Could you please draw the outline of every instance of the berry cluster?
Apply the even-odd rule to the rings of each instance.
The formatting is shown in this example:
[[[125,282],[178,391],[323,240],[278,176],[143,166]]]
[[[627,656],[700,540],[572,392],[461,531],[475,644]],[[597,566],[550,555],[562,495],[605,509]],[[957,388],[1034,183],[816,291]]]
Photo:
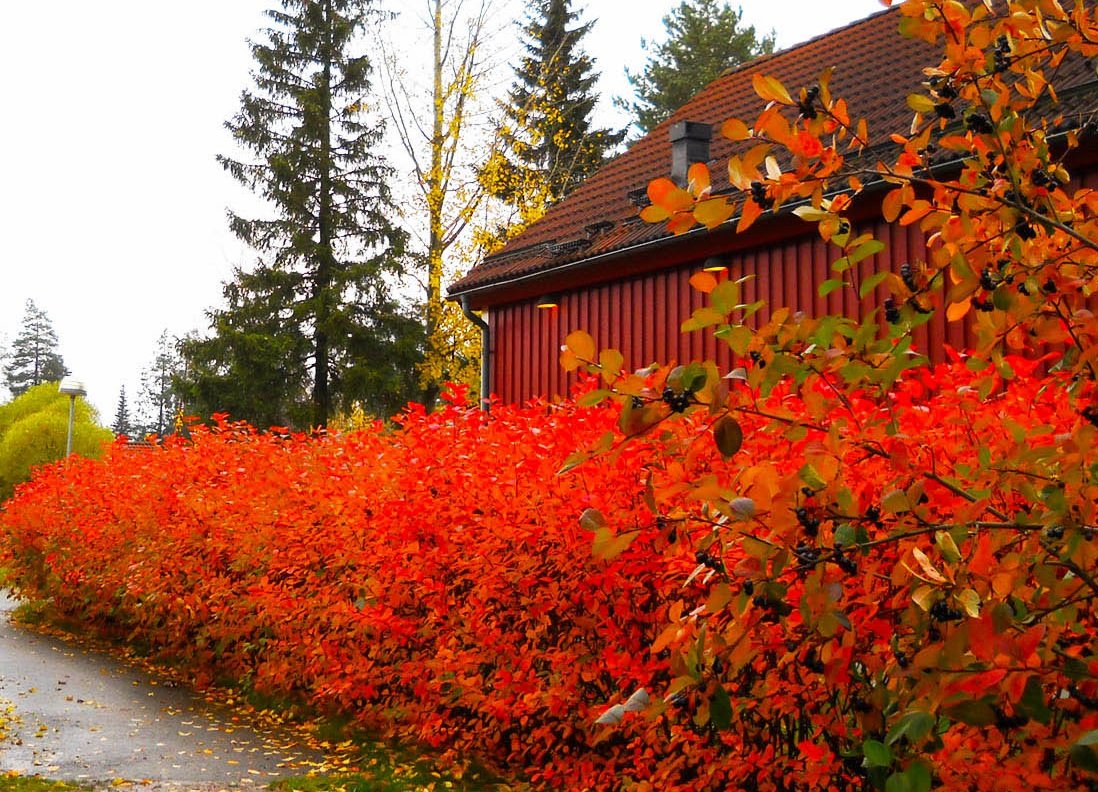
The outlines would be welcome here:
[[[804,543],[799,543],[794,550],[794,554],[804,568],[813,568],[819,561],[820,557],[820,553],[818,549]]]
[[[994,275],[989,268],[984,268],[981,273],[980,282],[981,287],[986,291],[994,291],[997,285]]]
[[[704,550],[698,550],[695,555],[695,558],[698,563],[716,571],[721,571],[723,568],[723,563],[720,559]]]
[[[934,105],[934,111],[937,117],[944,119],[951,120],[956,117],[956,111],[948,100]]]
[[[963,613],[952,607],[942,600],[938,600],[930,607],[929,614],[932,619],[939,622],[945,622],[958,621],[963,619]]]
[[[1044,531],[1044,535],[1050,540],[1057,541],[1063,538],[1064,534],[1064,526],[1058,524],[1047,527]]]
[[[755,350],[749,351],[749,357],[753,363],[755,363],[760,369],[765,368],[766,364],[765,360],[762,359],[761,353]]]
[[[753,605],[766,610],[768,620],[775,621],[779,618],[789,615],[793,610],[793,606],[783,601],[772,599],[763,594],[757,594],[752,599]]]
[[[1014,231],[1020,239],[1029,241],[1037,237],[1037,231],[1029,224],[1023,220],[1019,220],[1014,227]]]
[[[819,86],[812,86],[807,90],[804,98],[798,104],[800,115],[804,118],[811,120],[816,119],[818,114],[814,104],[819,97],[820,91]]]
[[[1031,180],[1034,186],[1042,188],[1051,188],[1059,184],[1055,176],[1048,171],[1043,169],[1035,169],[1031,175]]]
[[[1010,57],[1011,49],[1009,40],[1005,35],[1001,35],[997,40],[994,52],[994,70],[996,73],[1008,70],[1010,66]]]
[[[994,128],[991,121],[985,113],[975,112],[968,115],[965,121],[965,125],[967,129],[976,134],[990,134],[994,132]]]
[[[805,532],[808,536],[815,537],[818,533],[821,521],[804,507],[798,507],[795,511],[795,515],[800,525],[804,528]]]
[[[995,707],[994,710],[996,718],[996,726],[1000,731],[1004,731],[1020,727],[1026,724],[1029,720],[1029,718],[1016,712],[1014,715],[1008,715],[1000,707]]]
[[[666,387],[662,394],[662,400],[670,407],[673,412],[680,413],[685,412],[692,402],[691,394],[689,392],[677,393],[670,387]]]
[[[842,547],[835,547],[832,560],[840,569],[848,574],[855,574],[857,571],[857,565],[854,559],[844,554]]]
[[[899,323],[901,318],[899,309],[896,304],[894,299],[890,297],[885,299],[884,303],[885,317],[886,321],[890,324],[895,324]]]
[[[815,648],[809,648],[806,653],[802,664],[810,671],[817,673],[823,673],[825,668],[824,664],[819,658]]]
[[[905,261],[899,268],[899,272],[901,279],[907,288],[913,292],[918,291],[917,283],[916,282],[912,265]]]
[[[769,209],[774,205],[774,200],[767,195],[767,189],[765,185],[757,181],[753,181],[750,186],[751,199],[755,203],[762,209]]]
[[[973,309],[979,312],[993,312],[995,308],[994,304],[990,301],[981,297],[973,297],[971,304]]]

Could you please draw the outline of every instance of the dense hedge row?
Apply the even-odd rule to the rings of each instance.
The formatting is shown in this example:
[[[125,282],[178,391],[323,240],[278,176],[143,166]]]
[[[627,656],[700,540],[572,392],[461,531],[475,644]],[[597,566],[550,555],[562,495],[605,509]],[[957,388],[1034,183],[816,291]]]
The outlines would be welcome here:
[[[226,675],[354,715],[364,725],[396,738],[418,740],[459,755],[474,752],[545,787],[575,789],[697,789],[859,786],[892,732],[907,719],[953,724],[944,743],[908,736],[925,758],[907,766],[911,777],[973,787],[992,767],[1018,761],[1016,780],[1054,782],[1057,773],[1012,747],[1013,732],[956,723],[967,700],[1008,713],[1019,690],[1057,711],[1015,735],[1065,747],[1098,722],[1056,692],[1068,683],[1037,656],[1051,640],[1060,656],[1080,654],[1093,627],[1091,612],[1076,604],[1072,620],[1035,633],[1022,620],[988,642],[1014,607],[1041,602],[1062,570],[994,567],[1001,532],[957,539],[958,551],[934,549],[932,532],[884,540],[859,555],[804,562],[764,545],[806,518],[770,508],[787,494],[825,486],[840,466],[858,473],[848,497],[860,543],[889,537],[898,491],[919,455],[931,454],[941,484],[920,485],[918,513],[931,522],[972,507],[952,490],[978,483],[977,448],[997,457],[1018,441],[992,428],[1019,419],[1044,427],[1042,437],[1095,433],[1066,403],[1041,392],[1041,380],[1020,375],[1003,394],[986,399],[965,384],[971,376],[961,367],[935,376],[913,376],[894,394],[905,423],[879,441],[886,454],[839,453],[831,438],[807,429],[798,440],[759,429],[766,418],[744,413],[744,446],[727,462],[698,430],[705,414],[694,413],[558,476],[573,450],[607,441],[617,409],[538,404],[483,414],[452,405],[434,414],[408,412],[397,429],[374,428],[330,437],[279,436],[229,424],[143,452],[114,447],[103,461],[79,460],[44,470],[0,512],[0,531],[19,586],[84,621],[146,641],[181,659],[202,678]],[[931,595],[950,607],[950,617],[927,638],[926,593],[912,601],[918,543],[927,547],[928,565],[949,565],[972,594],[944,585]],[[682,497],[699,484],[729,496],[728,508],[750,522],[740,529]],[[776,392],[769,410],[810,424],[812,405]],[[644,712],[614,712],[605,726],[595,720],[642,687],[654,700]],[[760,539],[711,545],[714,522]],[[819,546],[851,540],[829,521],[814,534]],[[1072,551],[1092,567],[1095,550],[1085,542]],[[721,641],[724,660],[714,660],[705,641]],[[986,603],[952,615],[970,595]],[[1077,683],[1083,697],[1098,695],[1090,679]]]

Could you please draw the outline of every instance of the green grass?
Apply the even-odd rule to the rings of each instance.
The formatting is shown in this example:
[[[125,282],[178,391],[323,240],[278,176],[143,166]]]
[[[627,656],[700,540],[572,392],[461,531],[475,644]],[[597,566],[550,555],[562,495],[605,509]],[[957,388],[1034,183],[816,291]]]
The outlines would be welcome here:
[[[75,792],[79,790],[90,790],[92,787],[45,779],[35,776],[16,776],[0,774],[0,792]]]

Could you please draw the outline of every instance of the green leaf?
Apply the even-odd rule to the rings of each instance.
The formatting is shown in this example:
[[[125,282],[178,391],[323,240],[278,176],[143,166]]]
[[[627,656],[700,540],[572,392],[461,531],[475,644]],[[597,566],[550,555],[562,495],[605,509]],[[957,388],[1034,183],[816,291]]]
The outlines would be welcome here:
[[[886,247],[884,243],[878,240],[870,240],[861,244],[852,252],[848,256],[851,263],[856,264],[871,256],[875,255],[883,251]]]
[[[1039,677],[1035,675],[1028,677],[1022,696],[1019,701],[1019,710],[1032,719],[1046,725],[1050,722],[1052,713],[1048,706],[1045,693]],[[1083,742],[1087,735],[1076,744],[1098,744],[1098,731],[1091,731],[1089,735],[1094,735],[1094,741],[1087,743]]]
[[[945,713],[950,719],[974,726],[988,726],[995,722],[996,718],[994,711],[990,705],[984,700],[966,700],[945,709]]]
[[[929,792],[932,784],[932,776],[930,767],[921,761],[916,760],[908,767],[904,773],[908,780],[911,792]]]
[[[909,500],[905,491],[901,489],[894,489],[884,495],[881,501],[881,507],[884,512],[890,514],[897,514],[911,510],[911,505]]]
[[[818,289],[819,296],[824,297],[848,284],[843,279],[829,279],[821,283]]]
[[[604,401],[613,394],[607,390],[600,389],[594,390],[584,394],[577,399],[577,405],[585,407],[594,406]]]
[[[621,374],[622,368],[624,364],[624,358],[621,352],[615,349],[607,349],[599,352],[599,363],[602,369],[602,374],[608,381],[617,377]]]
[[[906,736],[910,743],[918,743],[931,731],[935,723],[934,716],[924,711],[918,710],[911,710],[905,714],[889,732],[886,738],[886,744],[891,745]]]
[[[806,463],[798,472],[798,476],[807,486],[816,491],[825,489],[827,485],[819,473],[810,463]]]
[[[607,526],[605,518],[599,510],[594,508],[586,508],[580,517],[579,522],[580,526],[592,532],[596,531]]]
[[[722,685],[718,684],[710,701],[710,721],[714,728],[718,730],[726,730],[731,726],[732,720],[732,708],[730,699],[727,692]]]
[[[690,319],[685,320],[680,327],[683,333],[695,331],[723,323],[728,315],[710,307],[702,307],[695,310]]]
[[[723,340],[732,350],[739,357],[746,355],[753,336],[751,329],[743,325],[730,325],[717,330],[714,334],[714,336]]]
[[[743,433],[740,425],[732,416],[724,416],[716,425],[714,429],[714,439],[719,450],[726,459],[736,454],[742,446],[743,440]]]
[[[1074,764],[1084,770],[1091,773],[1098,773],[1098,756],[1092,747],[1075,744],[1069,751],[1069,756]]]
[[[733,280],[722,280],[711,292],[709,298],[712,308],[723,316],[730,314],[740,302],[741,294],[740,284]]]
[[[901,772],[897,772],[890,775],[887,779],[885,785],[885,792],[911,792],[911,785],[906,773]]]
[[[889,748],[884,744],[875,740],[868,740],[863,743],[863,753],[866,759],[867,765],[871,767],[887,767],[891,765],[893,760]]]
[[[891,274],[887,271],[881,271],[875,273],[864,280],[859,289],[859,297],[864,298],[869,294],[886,279]]]

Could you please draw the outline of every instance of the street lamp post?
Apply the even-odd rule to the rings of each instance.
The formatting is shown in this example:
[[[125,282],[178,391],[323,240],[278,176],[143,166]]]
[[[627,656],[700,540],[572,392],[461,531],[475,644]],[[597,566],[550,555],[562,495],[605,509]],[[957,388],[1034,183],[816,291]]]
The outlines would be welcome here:
[[[75,414],[75,401],[78,396],[86,396],[86,389],[83,382],[67,375],[60,383],[59,388],[59,392],[70,396],[70,405],[66,449],[66,457],[70,456],[72,452]]]

